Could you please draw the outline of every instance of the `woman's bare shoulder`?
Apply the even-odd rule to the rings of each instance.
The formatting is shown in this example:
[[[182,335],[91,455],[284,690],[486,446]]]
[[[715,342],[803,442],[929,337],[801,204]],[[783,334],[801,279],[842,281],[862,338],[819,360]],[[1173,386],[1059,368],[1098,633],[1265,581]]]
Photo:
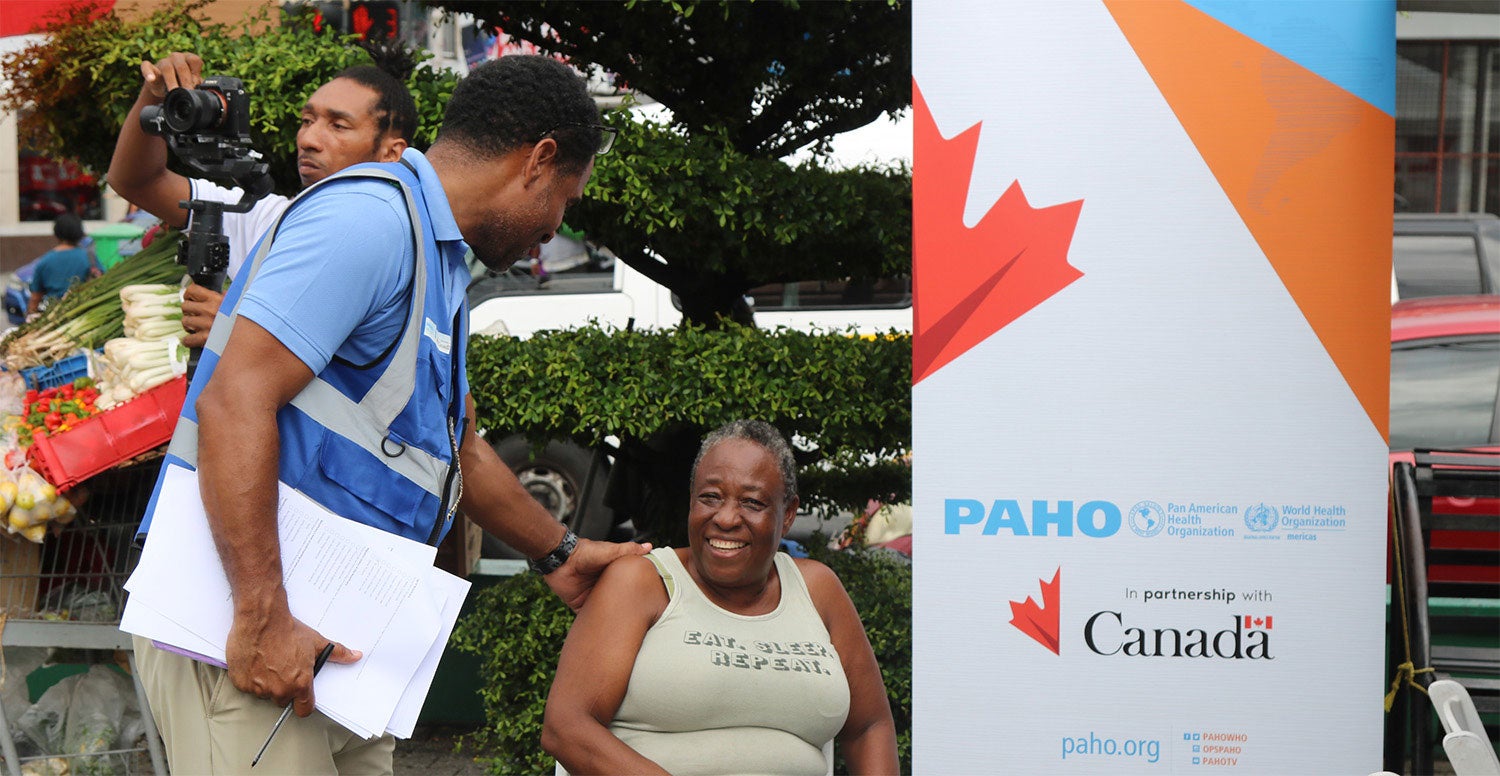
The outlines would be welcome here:
[[[795,565],[801,574],[811,596],[817,601],[824,596],[835,596],[844,594],[844,590],[840,579],[830,567],[819,561],[808,558],[794,558]]]
[[[590,598],[590,603],[596,599],[607,601],[609,606],[625,606],[638,607],[651,611],[653,615],[660,613],[667,603],[667,594],[661,577],[655,564],[645,556],[632,555],[619,557],[608,565],[600,577]]]
[[[661,585],[661,578],[656,566],[646,555],[628,555],[617,558],[606,567],[599,580],[599,585],[621,586],[631,588]]]

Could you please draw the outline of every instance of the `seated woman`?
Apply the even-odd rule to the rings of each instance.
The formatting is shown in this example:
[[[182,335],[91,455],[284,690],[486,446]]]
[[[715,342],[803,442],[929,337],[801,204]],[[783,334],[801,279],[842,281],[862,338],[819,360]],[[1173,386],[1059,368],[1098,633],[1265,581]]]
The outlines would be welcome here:
[[[766,422],[740,420],[718,429],[705,439],[693,468],[689,522],[689,548],[659,548],[648,555],[620,559],[606,569],[567,637],[545,712],[542,745],[571,773],[802,774],[820,776],[831,771],[823,746],[836,737],[852,774],[897,773],[896,734],[883,680],[859,617],[836,575],[826,565],[777,552],[782,537],[792,524],[798,507],[794,462],[787,441]]]

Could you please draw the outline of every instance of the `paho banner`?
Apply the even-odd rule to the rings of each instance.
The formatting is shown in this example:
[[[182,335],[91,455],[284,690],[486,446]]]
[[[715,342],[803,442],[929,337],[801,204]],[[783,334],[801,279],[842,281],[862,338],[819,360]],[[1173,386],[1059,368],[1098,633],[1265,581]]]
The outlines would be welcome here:
[[[921,773],[1368,773],[1381,769],[1387,396],[1394,107],[1394,4],[1348,0],[947,1],[914,3],[915,385],[916,515],[914,769]]]

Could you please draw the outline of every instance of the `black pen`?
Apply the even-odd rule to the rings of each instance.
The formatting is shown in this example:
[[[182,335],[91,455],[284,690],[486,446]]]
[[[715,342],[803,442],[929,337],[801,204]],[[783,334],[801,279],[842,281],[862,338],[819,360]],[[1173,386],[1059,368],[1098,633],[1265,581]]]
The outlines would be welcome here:
[[[252,761],[253,768],[261,758],[276,734],[292,712],[295,701],[287,704],[262,747]],[[334,643],[330,642],[321,650],[315,661],[313,672],[314,677],[318,674],[331,655],[335,647]]]

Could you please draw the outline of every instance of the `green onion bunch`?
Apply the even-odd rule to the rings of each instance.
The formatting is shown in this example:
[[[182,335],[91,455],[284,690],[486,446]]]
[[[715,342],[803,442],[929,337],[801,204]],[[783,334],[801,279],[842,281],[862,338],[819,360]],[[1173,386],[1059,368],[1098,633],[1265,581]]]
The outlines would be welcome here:
[[[46,365],[71,355],[80,348],[94,349],[111,339],[124,335],[125,313],[121,306],[120,290],[127,286],[142,284],[177,284],[183,276],[183,269],[176,261],[179,231],[168,229],[159,234],[149,247],[125,259],[100,276],[75,285],[62,297],[43,311],[37,319],[12,329],[0,342],[0,348],[6,367],[15,370]]]

